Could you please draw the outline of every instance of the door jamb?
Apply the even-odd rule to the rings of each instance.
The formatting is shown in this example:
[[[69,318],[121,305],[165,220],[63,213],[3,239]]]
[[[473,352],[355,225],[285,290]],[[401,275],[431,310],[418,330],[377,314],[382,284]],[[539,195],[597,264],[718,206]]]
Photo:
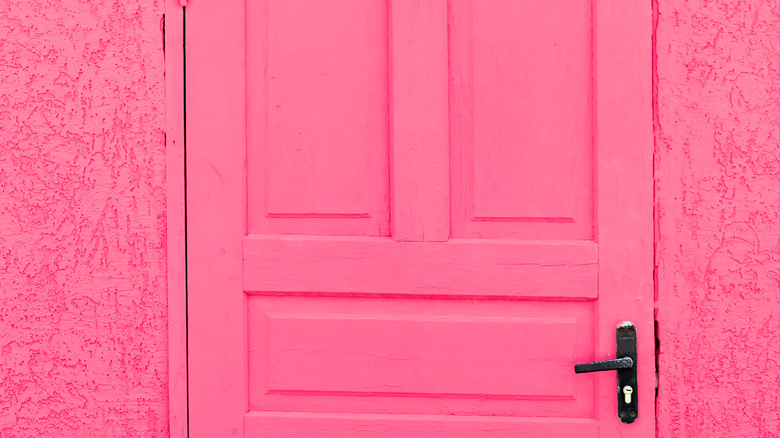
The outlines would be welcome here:
[[[186,279],[186,215],[185,164],[184,35],[184,9],[178,0],[165,0],[162,25],[165,77],[165,115],[166,166],[167,276],[168,352],[168,379],[169,433],[171,438],[186,438],[188,434],[187,344]]]

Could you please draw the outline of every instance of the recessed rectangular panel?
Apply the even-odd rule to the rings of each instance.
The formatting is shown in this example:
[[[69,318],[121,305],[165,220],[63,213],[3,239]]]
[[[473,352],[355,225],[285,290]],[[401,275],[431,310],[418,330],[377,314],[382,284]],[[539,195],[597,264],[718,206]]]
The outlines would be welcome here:
[[[592,413],[592,376],[576,376],[573,371],[575,361],[589,359],[593,347],[592,304],[587,302],[520,302],[485,300],[376,298],[318,296],[314,290],[309,295],[289,297],[258,293],[248,296],[250,392],[250,408],[264,410],[307,410],[315,405],[326,406],[330,412],[357,412],[434,413],[443,408],[461,414],[522,416],[527,415],[583,417]]]
[[[259,233],[362,235],[387,235],[389,231],[388,159],[388,61],[387,4],[385,0],[340,0],[326,1],[290,0],[267,0],[249,7],[248,88],[248,115],[249,135],[248,168],[249,229]]]
[[[451,137],[453,144],[453,235],[457,237],[592,238],[593,195],[592,14],[590,1],[568,0],[552,3],[540,0],[521,1],[509,0],[499,1],[453,0],[450,13],[451,49]]]
[[[572,345],[568,343],[550,349],[549,339],[571,339],[577,336],[577,321],[558,317],[534,318],[463,317],[444,315],[390,315],[366,313],[339,315],[270,313],[269,318],[269,365],[268,388],[271,392],[306,391],[373,394],[382,393],[416,396],[470,396],[476,398],[573,397],[573,374],[567,359],[572,356]]]

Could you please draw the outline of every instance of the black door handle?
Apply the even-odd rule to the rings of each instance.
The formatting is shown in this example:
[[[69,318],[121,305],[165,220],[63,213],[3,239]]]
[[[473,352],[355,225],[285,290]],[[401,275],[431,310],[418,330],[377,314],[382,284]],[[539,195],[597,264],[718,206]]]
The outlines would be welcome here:
[[[575,365],[575,373],[584,373],[602,371],[606,371],[624,369],[629,369],[634,366],[634,362],[632,358],[628,356],[617,359],[604,361],[579,364]]]
[[[616,359],[574,365],[575,373],[583,373],[616,370],[617,374],[618,418],[624,423],[631,423],[635,421],[638,415],[637,366],[636,326],[630,322],[622,322],[616,329]]]

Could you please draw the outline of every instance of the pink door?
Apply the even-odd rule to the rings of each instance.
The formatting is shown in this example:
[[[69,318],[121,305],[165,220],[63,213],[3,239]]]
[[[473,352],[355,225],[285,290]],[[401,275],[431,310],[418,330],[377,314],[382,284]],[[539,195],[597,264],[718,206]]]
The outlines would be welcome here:
[[[192,0],[186,10],[189,394],[190,437],[368,437],[440,438],[518,437],[654,437],[654,346],[653,342],[650,3],[636,0]],[[615,372],[575,375],[573,364],[615,358],[615,326],[627,319],[638,329],[638,419],[630,425],[618,421]]]

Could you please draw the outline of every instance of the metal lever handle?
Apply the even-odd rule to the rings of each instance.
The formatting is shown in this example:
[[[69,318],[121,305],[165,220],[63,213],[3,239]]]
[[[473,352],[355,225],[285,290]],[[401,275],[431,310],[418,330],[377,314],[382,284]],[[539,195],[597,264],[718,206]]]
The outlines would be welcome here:
[[[622,423],[633,423],[638,418],[638,402],[640,395],[637,376],[638,367],[637,356],[637,329],[633,323],[626,321],[616,326],[616,355],[617,359],[590,363],[578,364],[574,366],[575,373],[584,373],[600,371],[616,370],[617,415]]]
[[[622,369],[629,369],[634,367],[634,360],[630,357],[626,356],[618,359],[603,361],[580,364],[575,364],[575,373],[584,373],[602,371],[606,371]]]

